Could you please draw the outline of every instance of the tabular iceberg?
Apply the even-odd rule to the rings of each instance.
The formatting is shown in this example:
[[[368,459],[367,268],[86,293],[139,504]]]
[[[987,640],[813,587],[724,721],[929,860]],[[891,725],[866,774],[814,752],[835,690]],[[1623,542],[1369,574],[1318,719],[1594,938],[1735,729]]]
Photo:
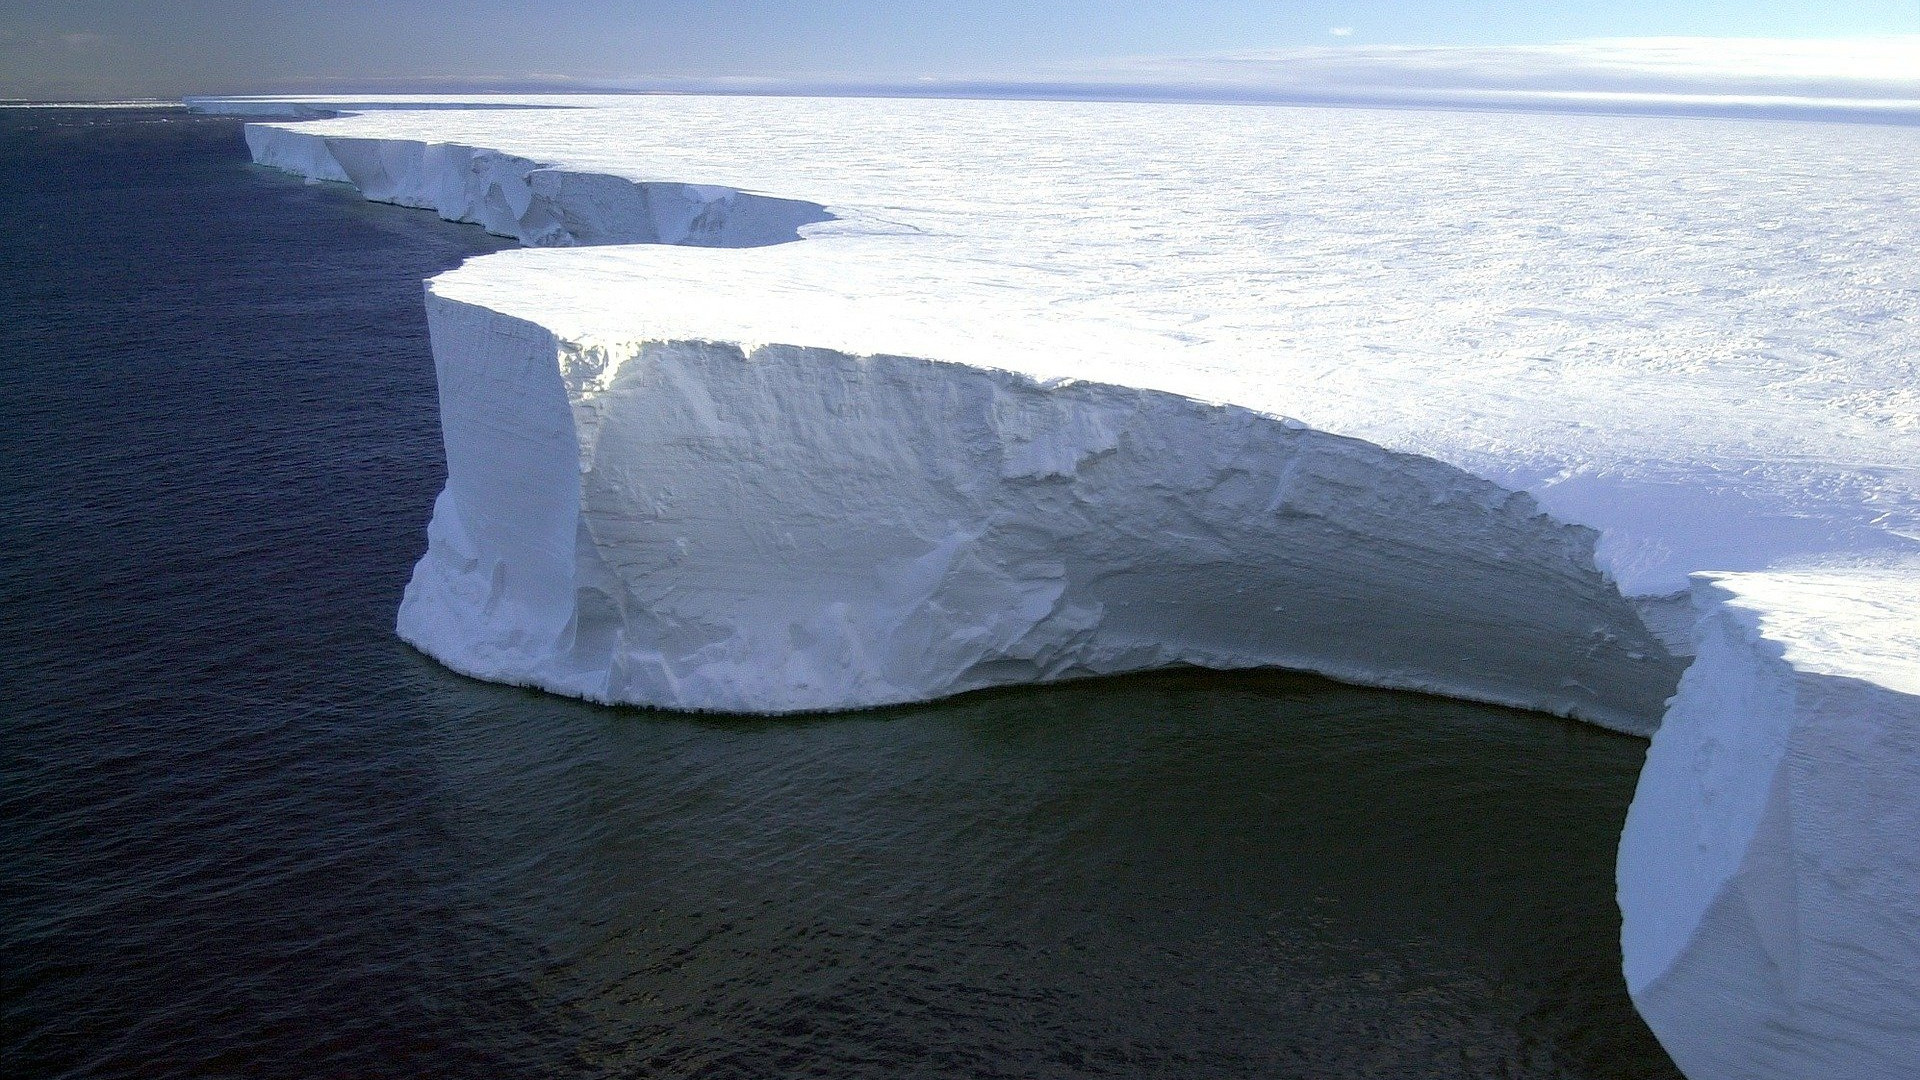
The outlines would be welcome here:
[[[1042,103],[559,98],[524,100],[543,111],[417,112],[415,99],[323,123],[249,125],[255,159],[519,238],[534,247],[472,261],[427,286],[450,477],[398,619],[401,635],[460,671],[605,701],[770,712],[880,705],[988,686],[1171,664],[1276,665],[1572,715],[1631,732],[1652,730],[1685,654],[1699,652],[1654,742],[1621,850],[1628,988],[1690,1077],[1906,1077],[1920,1072],[1920,874],[1914,672],[1920,664],[1920,288],[1920,206],[1902,162],[1920,157],[1920,131],[1896,128],[1305,110]]]

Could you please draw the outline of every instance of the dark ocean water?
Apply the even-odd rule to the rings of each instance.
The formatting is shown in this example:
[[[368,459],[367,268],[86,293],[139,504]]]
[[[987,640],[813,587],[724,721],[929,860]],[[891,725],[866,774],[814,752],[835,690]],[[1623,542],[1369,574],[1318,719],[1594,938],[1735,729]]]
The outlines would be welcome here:
[[[1630,1008],[1618,972],[1612,854],[1645,744],[1560,720],[1274,674],[1179,673],[974,696],[936,706],[794,722],[601,709],[452,676],[394,639],[391,620],[442,474],[419,279],[501,243],[466,228],[248,166],[237,123],[160,111],[0,110],[0,552],[0,1074],[9,1077],[1135,1076],[1672,1078],[1677,1075]]]

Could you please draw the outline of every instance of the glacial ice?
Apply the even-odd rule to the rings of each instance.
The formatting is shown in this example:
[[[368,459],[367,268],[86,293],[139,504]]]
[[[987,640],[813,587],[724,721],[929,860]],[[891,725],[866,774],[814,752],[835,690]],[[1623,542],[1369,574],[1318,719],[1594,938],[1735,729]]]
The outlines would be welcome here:
[[[1920,158],[1920,128],[1621,117],[1093,103],[559,96],[516,99],[541,110],[379,110],[315,123],[250,125],[259,158],[310,176],[336,175],[329,140],[382,140],[402,165],[374,188],[459,219],[470,176],[427,178],[426,147],[453,150],[436,168],[491,167],[473,146],[555,173],[764,197],[835,218],[792,227],[807,243],[770,247],[750,259],[686,258],[659,244],[577,251],[542,268],[582,278],[576,305],[605,329],[910,355],[1153,389],[1236,405],[1449,463],[1532,496],[1559,519],[1600,529],[1600,563],[1630,596],[1678,593],[1695,570],[1760,571],[1788,560],[1920,550],[1914,310],[1920,271],[1904,253],[1920,247],[1920,203],[1907,165]],[[619,309],[594,283],[623,276],[648,283],[645,306]],[[540,244],[570,242],[509,219],[487,226]]]
[[[775,712],[921,699],[981,686],[1178,663],[1286,666],[1577,716],[1631,732],[1653,728],[1683,653],[1699,652],[1654,743],[1621,852],[1628,986],[1655,1031],[1691,1077],[1910,1076],[1919,1046],[1912,671],[1920,657],[1920,263],[1919,129],[1829,124],[1166,105],[647,97],[522,99],[542,111],[414,111],[412,98],[320,123],[248,125],[255,159],[536,244],[473,261],[427,286],[450,474],[399,618],[401,634],[459,671],[603,700]]]
[[[799,226],[830,219],[821,206],[800,201],[772,198],[727,188],[633,181],[618,177],[543,167],[526,158],[456,144],[346,137],[317,138],[278,127],[251,123],[245,133],[254,161],[314,179],[352,183],[370,200],[435,210],[448,220],[476,223],[494,234],[513,237],[528,245],[664,244],[723,247],[751,247],[797,240]]]
[[[1704,575],[1697,590],[1699,652],[1652,743],[1624,832],[1618,866],[1625,975],[1639,1010],[1688,1077],[1903,1079],[1920,1075],[1920,778],[1920,564],[1835,571]]]
[[[1622,730],[1646,730],[1677,673],[1664,648],[1592,565],[1592,532],[1552,521],[1530,499],[1441,464],[1235,408],[1103,383],[1046,383],[996,369],[806,347],[684,340],[589,346],[561,339],[456,272],[436,280],[429,301],[449,470],[424,557],[400,608],[400,634],[460,670],[599,700],[758,712],[834,709],[922,700],[985,686],[1191,663],[1210,667],[1282,666],[1581,717]]]

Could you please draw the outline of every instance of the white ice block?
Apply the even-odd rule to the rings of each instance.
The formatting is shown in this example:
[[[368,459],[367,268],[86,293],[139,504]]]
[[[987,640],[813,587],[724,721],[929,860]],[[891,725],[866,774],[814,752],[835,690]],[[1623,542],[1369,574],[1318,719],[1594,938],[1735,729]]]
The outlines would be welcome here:
[[[1651,746],[1623,837],[1618,870],[1626,977],[1637,1006],[1681,1068],[1693,1078],[1899,1080],[1920,1075],[1920,664],[1920,567],[1909,565],[1814,572],[1707,576],[1697,586],[1699,653]]]

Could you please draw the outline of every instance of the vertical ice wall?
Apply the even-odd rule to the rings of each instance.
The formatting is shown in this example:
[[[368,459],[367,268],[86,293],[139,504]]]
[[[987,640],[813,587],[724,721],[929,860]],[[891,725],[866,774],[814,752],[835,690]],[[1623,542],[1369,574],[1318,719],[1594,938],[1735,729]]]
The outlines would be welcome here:
[[[980,687],[1185,664],[1219,667],[1279,666],[1569,715],[1630,732],[1650,730],[1678,667],[1592,563],[1593,532],[1554,521],[1520,495],[1447,466],[1239,409],[1119,386],[1040,382],[1006,372],[904,357],[690,340],[584,348],[533,324],[448,295],[444,280],[429,297],[450,478],[400,619],[401,635],[461,671],[605,701],[765,713],[858,707],[928,699]]]
[[[1653,741],[1624,833],[1618,868],[1625,972],[1636,1005],[1682,1069],[1695,1080],[1898,1080],[1920,1076],[1920,673],[1910,658],[1920,654],[1920,566],[1816,573],[1718,575],[1699,583],[1698,655]]]
[[[655,243],[721,247],[749,247],[794,241],[801,226],[832,219],[822,206],[804,201],[781,199],[720,187],[631,181],[620,177],[547,168],[525,158],[456,144],[402,140],[320,136],[267,124],[249,124],[244,131],[255,162],[316,179],[352,183],[370,200],[435,210],[446,220],[476,223],[494,234],[512,237],[530,246],[576,246],[624,243]]]

